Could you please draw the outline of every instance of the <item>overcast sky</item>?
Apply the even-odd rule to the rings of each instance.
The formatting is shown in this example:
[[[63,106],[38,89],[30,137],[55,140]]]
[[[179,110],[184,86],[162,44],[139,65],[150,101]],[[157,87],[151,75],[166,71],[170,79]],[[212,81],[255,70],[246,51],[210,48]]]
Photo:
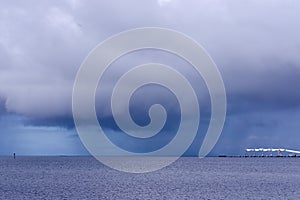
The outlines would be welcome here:
[[[296,149],[300,150],[300,36],[300,1],[254,1],[230,1],[218,0],[197,1],[169,0],[147,1],[90,1],[86,2],[74,0],[64,1],[32,1],[0,1],[0,155],[8,155],[14,153],[28,155],[65,154],[69,155],[88,154],[77,136],[72,117],[72,89],[76,74],[82,61],[95,46],[107,38],[124,30],[141,27],[161,27],[174,29],[190,36],[205,48],[217,65],[222,75],[227,93],[227,116],[223,132],[211,155],[226,154],[243,154],[244,149],[250,147],[275,147]],[[120,60],[107,78],[111,82],[103,84],[102,90],[109,90],[113,82],[111,77],[117,77],[119,73],[116,66],[150,62],[165,62],[176,67],[184,65],[176,58],[161,51],[136,53]],[[138,100],[132,110],[137,122],[141,124],[148,122],[145,112],[139,104],[147,105],[154,101],[142,97],[154,91],[160,96],[159,102],[168,105],[169,98],[173,99],[172,95],[158,88],[153,87],[135,95]],[[197,93],[201,106],[204,123],[200,122],[199,136],[185,155],[197,155],[202,135],[207,127],[209,99],[203,83],[198,86],[202,92]],[[169,126],[165,130],[171,132],[177,127],[172,125],[178,121],[177,108],[170,106]],[[108,113],[99,121],[110,131],[117,131]],[[192,72],[187,69],[186,74],[192,83],[197,84]],[[99,116],[105,105],[96,105]]]

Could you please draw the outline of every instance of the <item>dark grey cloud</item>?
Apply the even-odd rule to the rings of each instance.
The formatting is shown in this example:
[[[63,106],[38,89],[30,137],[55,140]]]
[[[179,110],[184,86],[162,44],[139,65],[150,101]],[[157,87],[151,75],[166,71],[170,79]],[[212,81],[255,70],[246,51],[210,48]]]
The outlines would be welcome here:
[[[300,83],[300,67],[298,66],[286,64],[277,64],[276,70],[268,69],[259,72],[248,70],[246,71],[239,69],[235,72],[237,76],[234,77],[228,76],[223,77],[230,77],[231,81],[225,81],[227,84],[227,93],[229,102],[228,104],[228,108],[231,113],[250,112],[263,111],[282,110],[294,108],[299,108],[300,104],[300,91],[296,88]],[[271,61],[268,65],[272,65]]]
[[[0,116],[4,115],[6,112],[5,104],[5,100],[0,98]]]

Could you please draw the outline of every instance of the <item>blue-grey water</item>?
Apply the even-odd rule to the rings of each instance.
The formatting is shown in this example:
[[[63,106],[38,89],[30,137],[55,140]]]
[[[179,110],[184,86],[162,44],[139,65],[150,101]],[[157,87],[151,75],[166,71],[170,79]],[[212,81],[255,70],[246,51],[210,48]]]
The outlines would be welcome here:
[[[161,170],[155,172],[143,174],[132,174],[120,172],[109,168],[103,165],[91,157],[19,157],[16,159],[6,157],[8,158],[0,158],[0,199],[231,199],[300,199],[300,158],[206,158],[202,159],[196,158],[182,158],[171,165]]]

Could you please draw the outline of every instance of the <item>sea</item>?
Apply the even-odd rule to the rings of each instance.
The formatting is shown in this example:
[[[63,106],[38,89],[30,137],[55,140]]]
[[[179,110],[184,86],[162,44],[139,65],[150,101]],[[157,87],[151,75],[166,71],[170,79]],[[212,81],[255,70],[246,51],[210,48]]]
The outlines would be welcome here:
[[[222,199],[237,200],[248,199],[300,199],[300,158],[278,158],[274,157],[248,158],[212,157],[204,158],[182,157],[172,164],[160,170],[153,172],[141,174],[136,174],[121,172],[110,168],[102,164],[93,157],[18,157],[14,159],[10,157],[0,157],[0,199],[11,199],[15,200],[20,199],[111,199],[119,199],[123,200],[130,199],[140,199],[144,200],[149,199]]]

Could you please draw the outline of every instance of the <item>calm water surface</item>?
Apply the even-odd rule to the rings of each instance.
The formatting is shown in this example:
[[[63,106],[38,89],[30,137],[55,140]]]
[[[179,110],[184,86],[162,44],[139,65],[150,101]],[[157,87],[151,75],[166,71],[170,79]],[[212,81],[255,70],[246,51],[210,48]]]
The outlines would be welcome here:
[[[194,158],[181,158],[173,164],[161,170],[155,172],[144,174],[131,174],[119,172],[106,167],[91,157],[20,157],[16,159],[2,157],[0,160],[0,199],[231,199],[300,199],[300,158],[206,158],[202,159]]]

